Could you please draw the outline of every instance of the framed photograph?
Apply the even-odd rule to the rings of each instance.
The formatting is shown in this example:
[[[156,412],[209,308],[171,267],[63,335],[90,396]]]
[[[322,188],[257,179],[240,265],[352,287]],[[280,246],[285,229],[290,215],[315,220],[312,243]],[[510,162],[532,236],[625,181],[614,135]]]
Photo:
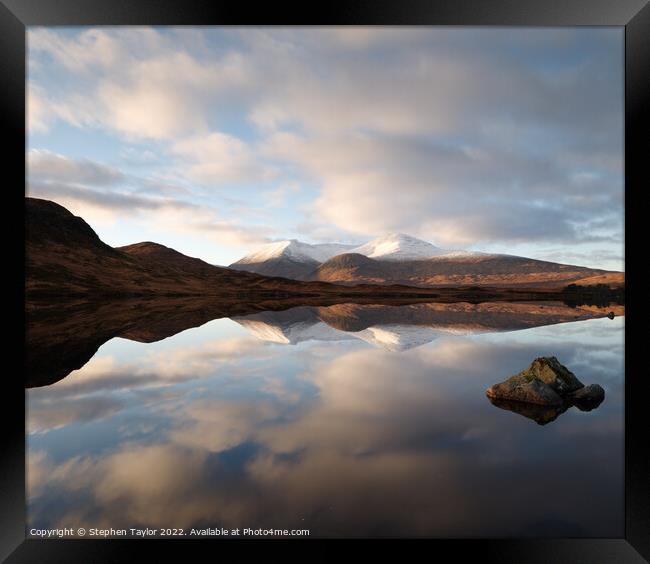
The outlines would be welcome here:
[[[14,347],[24,351],[23,380],[7,370],[7,402],[20,407],[16,415],[5,412],[0,557],[8,562],[128,562],[162,546],[164,556],[180,559],[207,543],[235,543],[234,547],[309,547],[314,540],[425,540],[455,556],[499,562],[646,562],[650,559],[648,467],[644,414],[647,387],[641,365],[639,264],[628,245],[641,240],[650,65],[650,8],[646,1],[546,3],[472,0],[453,5],[420,1],[329,3],[316,15],[301,10],[168,1],[135,3],[1,0],[0,25],[9,216],[25,239],[18,247],[16,293],[8,300],[24,330]]]

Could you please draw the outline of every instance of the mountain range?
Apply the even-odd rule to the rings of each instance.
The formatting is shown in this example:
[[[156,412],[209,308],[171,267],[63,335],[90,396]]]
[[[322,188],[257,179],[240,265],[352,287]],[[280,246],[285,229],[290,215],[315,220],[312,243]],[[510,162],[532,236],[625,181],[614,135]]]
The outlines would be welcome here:
[[[28,299],[75,297],[193,296],[218,298],[222,301],[258,303],[270,300],[300,300],[302,305],[308,305],[308,300],[331,303],[365,300],[407,300],[465,301],[547,299],[569,299],[576,303],[599,303],[612,299],[620,300],[623,292],[623,274],[547,263],[543,270],[536,266],[539,262],[517,257],[482,255],[475,253],[443,253],[425,259],[411,260],[415,253],[439,252],[432,245],[409,242],[400,236],[396,242],[382,241],[349,250],[360,250],[378,258],[347,252],[327,257],[342,250],[338,245],[279,245],[258,256],[274,264],[284,276],[265,275],[233,268],[216,266],[151,241],[114,248],[103,242],[86,222],[55,202],[26,197],[26,272],[25,292]],[[280,268],[285,260],[314,266],[314,272],[303,280],[292,278]],[[259,262],[243,263],[250,268]],[[565,284],[576,281],[580,286]],[[448,287],[427,288],[435,285]]]
[[[266,244],[230,265],[231,269],[304,281],[323,281],[346,285],[363,283],[383,285],[396,284],[426,287],[466,285],[500,287],[524,286],[533,287],[560,287],[568,284],[621,286],[624,282],[624,273],[539,260],[513,255],[442,249],[430,243],[402,233],[390,233],[359,246],[336,244],[312,245],[295,240],[287,240]]]

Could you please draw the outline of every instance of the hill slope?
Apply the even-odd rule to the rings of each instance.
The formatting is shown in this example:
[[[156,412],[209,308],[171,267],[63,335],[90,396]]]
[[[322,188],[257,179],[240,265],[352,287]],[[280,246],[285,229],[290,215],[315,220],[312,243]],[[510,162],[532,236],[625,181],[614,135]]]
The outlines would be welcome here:
[[[82,295],[141,295],[145,294],[168,295],[235,295],[250,291],[303,293],[331,286],[327,284],[306,284],[284,279],[276,279],[211,265],[199,259],[190,257],[159,244],[146,242],[115,249],[105,244],[82,218],[75,216],[62,206],[50,201],[26,197],[26,292],[28,297],[54,295],[59,296]]]
[[[543,261],[508,255],[470,254],[458,254],[436,256],[425,260],[400,261],[378,260],[357,254],[348,254],[336,256],[320,265],[309,279],[346,284],[370,283],[377,284],[405,284],[423,287],[448,286],[492,286],[507,287],[516,286],[539,287],[561,287],[587,279],[591,283],[606,283],[611,285],[624,284],[624,274],[620,273]]]

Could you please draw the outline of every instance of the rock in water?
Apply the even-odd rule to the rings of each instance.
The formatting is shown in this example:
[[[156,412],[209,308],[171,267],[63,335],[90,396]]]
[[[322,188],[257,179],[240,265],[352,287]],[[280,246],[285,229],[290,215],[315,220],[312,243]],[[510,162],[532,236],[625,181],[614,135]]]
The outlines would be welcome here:
[[[590,411],[600,405],[604,399],[605,391],[599,384],[591,384],[571,393],[568,399],[577,407],[582,411]]]
[[[546,406],[559,406],[563,404],[563,399],[553,388],[539,379],[535,378],[530,378],[522,372],[498,384],[492,386],[486,390],[486,394],[489,398],[523,402]]]
[[[558,361],[556,357],[540,357],[535,359],[528,368],[519,374],[523,376],[529,381],[538,380],[552,388],[559,396],[563,397],[567,394],[575,391],[584,387],[583,383],[579,381],[577,377],[563,365]]]
[[[493,404],[518,413],[535,420],[540,424],[544,424],[555,419],[559,414],[574,405],[583,411],[589,411],[599,406],[604,399],[605,392],[602,387],[596,384],[586,386],[570,371],[558,361],[556,357],[539,357],[534,360],[528,368],[500,383],[494,385],[486,390],[486,394]],[[551,410],[547,413],[532,413],[512,406],[511,402],[519,402],[533,406],[542,406]]]
[[[563,404],[565,396],[584,387],[577,377],[558,361],[556,357],[539,357],[534,360],[528,368],[500,383],[494,385],[486,390],[486,395],[491,398],[524,402],[547,406],[559,406]]]

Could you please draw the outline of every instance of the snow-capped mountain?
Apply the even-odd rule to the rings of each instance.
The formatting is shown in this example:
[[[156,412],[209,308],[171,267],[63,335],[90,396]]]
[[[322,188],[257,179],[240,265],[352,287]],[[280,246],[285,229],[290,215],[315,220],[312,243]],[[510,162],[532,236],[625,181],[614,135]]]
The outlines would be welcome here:
[[[444,254],[446,251],[430,243],[402,233],[390,233],[372,240],[364,245],[352,249],[346,252],[360,254],[378,260],[421,260]]]
[[[265,244],[231,265],[230,268],[252,272],[269,276],[277,276],[300,280],[307,280],[320,264],[339,254],[348,252],[352,245],[334,244],[309,244],[293,239]]]
[[[390,233],[358,246],[339,244],[309,244],[294,240],[270,243],[257,249],[230,266],[234,269],[299,280],[316,280],[340,284],[402,284],[423,287],[448,286],[563,286],[584,279],[599,281],[605,276],[613,274],[606,271],[531,259],[512,255],[492,254],[472,251],[443,249],[423,240],[401,233]]]
[[[347,252],[353,247],[352,245],[336,244],[310,244],[301,242],[295,239],[291,239],[269,243],[261,246],[245,256],[233,264],[251,264],[264,262],[269,260],[283,257],[299,261],[311,260],[318,262],[323,262],[336,255]]]

